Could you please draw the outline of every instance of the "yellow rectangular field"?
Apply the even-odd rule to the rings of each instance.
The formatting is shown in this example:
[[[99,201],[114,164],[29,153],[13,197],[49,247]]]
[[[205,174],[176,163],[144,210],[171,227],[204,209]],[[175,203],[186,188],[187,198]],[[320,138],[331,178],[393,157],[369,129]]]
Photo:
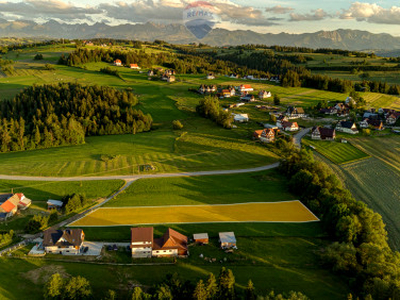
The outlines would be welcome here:
[[[319,219],[299,201],[288,201],[286,202],[250,203],[211,205],[193,205],[171,206],[152,206],[130,207],[106,208],[100,208],[70,224],[70,226],[112,226],[135,225],[171,224],[194,223],[257,222],[281,222],[294,223],[320,221]]]

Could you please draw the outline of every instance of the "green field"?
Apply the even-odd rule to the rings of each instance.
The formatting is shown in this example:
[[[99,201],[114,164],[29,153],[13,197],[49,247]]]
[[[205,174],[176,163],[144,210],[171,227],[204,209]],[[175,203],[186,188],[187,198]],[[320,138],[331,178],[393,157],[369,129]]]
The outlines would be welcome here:
[[[398,187],[400,180],[399,158],[400,156],[400,136],[396,136],[392,135],[387,137],[376,137],[372,138],[362,137],[356,137],[351,139],[352,143],[373,157],[370,159],[339,166],[331,164],[330,165],[343,181],[350,190],[356,199],[366,202],[373,210],[381,214],[387,230],[389,234],[389,243],[393,249],[400,250],[400,222],[398,216],[398,212],[400,209],[400,195]]]
[[[303,141],[304,144],[313,146],[317,152],[321,154],[327,158],[332,162],[339,165],[348,163],[363,159],[369,158],[369,155],[364,152],[351,144],[351,143],[332,142],[322,141],[317,141],[308,139]]]
[[[224,204],[246,202],[270,202],[292,200],[297,199],[293,195],[289,193],[287,188],[286,179],[275,170],[262,172],[230,175],[223,175],[192,177],[184,177],[153,179],[141,179],[136,181],[127,189],[105,205],[107,207],[144,206],[169,205],[187,205],[210,204]]]

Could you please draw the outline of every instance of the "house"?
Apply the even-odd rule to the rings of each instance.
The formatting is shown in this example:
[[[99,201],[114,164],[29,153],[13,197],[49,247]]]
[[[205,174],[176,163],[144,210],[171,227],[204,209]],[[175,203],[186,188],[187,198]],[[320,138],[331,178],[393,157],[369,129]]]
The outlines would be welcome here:
[[[370,119],[364,119],[363,121],[359,122],[359,127],[363,129],[369,128],[369,125],[368,120]]]
[[[234,233],[235,232],[220,232],[219,234],[219,238],[220,244],[222,249],[236,248],[236,239]]]
[[[150,78],[151,77],[155,75],[153,70],[149,70],[147,74]]]
[[[352,134],[358,134],[359,132],[357,128],[355,123],[351,121],[342,121],[338,123],[336,127],[336,131]]]
[[[52,209],[61,210],[62,206],[63,206],[63,202],[62,201],[49,199],[47,202],[48,210],[54,210]]]
[[[314,140],[324,140],[331,141],[335,139],[336,135],[335,129],[325,128],[324,128],[317,126],[318,127],[313,127],[311,133],[311,139]]]
[[[43,246],[46,253],[62,254],[64,255],[75,254],[75,255],[80,253],[83,247],[83,243],[85,235],[82,229],[69,229],[61,230],[49,229],[44,232],[43,242]]]
[[[188,256],[188,238],[176,231],[170,228],[168,228],[166,233],[160,238],[154,240],[153,245],[152,256],[156,257],[175,256]]]
[[[130,246],[133,259],[134,258],[151,258],[152,256],[153,240],[153,227],[148,227],[144,228],[131,228],[131,242]]]
[[[255,99],[254,95],[248,94],[246,95],[242,95],[240,99],[241,100],[247,102],[254,102],[255,100]]]
[[[142,69],[136,64],[130,64],[130,68],[133,69]]]
[[[246,93],[254,91],[254,89],[250,86],[252,85],[243,84],[238,87],[238,91],[241,93]]]
[[[211,80],[215,79],[215,76],[211,73],[207,74],[207,78],[206,76],[207,80]]]
[[[114,65],[117,66],[122,66],[122,61],[120,59],[116,59],[114,62]]]
[[[306,117],[306,115],[304,109],[300,107],[295,107],[289,106],[285,114],[290,119],[292,119]]]
[[[234,116],[234,121],[240,123],[248,122],[249,121],[249,117],[248,114],[232,114],[233,118]]]
[[[200,233],[198,234],[193,234],[193,238],[195,242],[195,243],[205,245],[209,243],[209,238],[208,233]]]
[[[372,127],[376,130],[379,130],[380,131],[384,129],[383,124],[384,123],[380,120],[376,119],[368,119],[367,121],[368,125]]]
[[[161,238],[154,239],[153,234],[154,230],[153,227],[148,227],[146,228],[131,228],[131,242],[130,246],[132,253],[133,258],[167,257],[176,256],[188,256],[188,238],[176,231],[170,228],[166,232]]]
[[[236,91],[234,87],[230,86],[229,88],[228,86],[228,90],[229,90],[232,97],[236,95]]]
[[[27,198],[22,193],[18,193],[16,194],[1,194],[0,197],[0,219],[5,219],[9,218],[13,216],[17,213],[18,210],[24,210],[28,208],[31,204],[31,200]]]
[[[349,96],[349,97],[346,98],[345,103],[346,104],[351,105],[349,104],[354,105],[356,103],[354,99],[353,98]]]
[[[216,92],[217,88],[217,86],[215,85],[201,85],[198,91],[201,94],[211,93]]]
[[[228,77],[232,78],[236,78],[235,79],[239,78],[239,75],[233,73]]]
[[[334,107],[330,108],[328,108],[322,109],[320,111],[320,113],[328,115],[333,115],[338,113],[338,110]]]
[[[289,121],[288,117],[287,117],[283,115],[279,115],[277,118],[277,120],[276,124],[278,128],[282,128],[282,122],[287,122]]]
[[[281,125],[282,127],[281,128],[285,131],[291,131],[289,132],[297,131],[299,130],[299,126],[298,126],[297,122],[282,122]]]
[[[386,118],[386,124],[389,125],[395,125],[397,121],[400,117],[400,112],[395,112],[388,114],[388,116]]]
[[[32,201],[26,197],[25,196],[23,193],[16,193],[17,197],[19,198],[18,209],[23,210],[27,209],[31,205]]]
[[[253,138],[255,139],[259,139],[261,142],[266,143],[270,143],[275,141],[276,133],[277,132],[273,129],[268,128],[261,130],[254,131],[256,132],[253,133]]]
[[[163,75],[161,79],[164,81],[166,81],[170,83],[175,82],[176,80],[175,76],[173,75]]]
[[[260,91],[258,95],[259,99],[263,100],[264,99],[272,97],[272,95],[270,91],[267,91],[264,90]]]
[[[228,89],[223,89],[220,94],[221,97],[226,98],[230,98],[232,95],[230,90]]]

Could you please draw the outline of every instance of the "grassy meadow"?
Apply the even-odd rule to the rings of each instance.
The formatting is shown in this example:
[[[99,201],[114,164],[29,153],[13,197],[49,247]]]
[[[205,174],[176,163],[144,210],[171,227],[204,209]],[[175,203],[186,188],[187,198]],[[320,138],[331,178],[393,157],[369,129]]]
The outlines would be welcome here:
[[[321,154],[327,158],[332,162],[339,165],[348,163],[363,159],[369,158],[369,155],[358,148],[354,146],[350,143],[342,143],[338,141],[331,142],[325,141],[318,141],[307,139],[308,140],[303,140],[303,144],[315,147],[315,151]]]
[[[105,207],[149,206],[166,205],[188,205],[211,204],[224,204],[248,202],[271,202],[292,200],[297,199],[288,191],[286,179],[275,170],[270,170],[261,172],[240,174],[207,176],[185,177],[150,179],[139,179],[114,199],[105,204]]]

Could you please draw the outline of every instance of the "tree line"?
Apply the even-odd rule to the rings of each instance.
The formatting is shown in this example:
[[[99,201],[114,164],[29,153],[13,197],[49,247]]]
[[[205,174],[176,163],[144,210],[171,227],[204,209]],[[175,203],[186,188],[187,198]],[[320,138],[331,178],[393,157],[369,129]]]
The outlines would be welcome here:
[[[222,267],[217,278],[212,272],[205,281],[200,280],[195,284],[188,280],[182,280],[177,273],[171,274],[167,274],[165,280],[161,283],[144,290],[139,286],[134,287],[127,299],[138,300],[186,300],[190,299],[197,300],[234,300],[238,299],[251,300],[308,300],[308,298],[300,292],[292,292],[281,294],[276,294],[272,291],[265,296],[257,293],[251,280],[250,279],[244,291],[238,291],[235,286],[235,278],[231,270]],[[68,278],[62,277],[59,273],[55,273],[49,278],[44,287],[44,299],[49,300],[57,299],[60,300],[72,300],[95,299],[93,295],[93,290],[89,281],[85,278],[80,276]],[[101,299],[106,300],[113,300],[120,299],[115,291],[110,289],[103,295]]]
[[[323,164],[315,161],[312,152],[304,149],[298,150],[290,143],[281,140],[279,144],[282,157],[279,169],[289,180],[289,190],[299,196],[302,202],[318,215],[325,230],[335,242],[329,245],[321,254],[322,262],[335,272],[347,278],[355,293],[364,297],[375,299],[398,299],[400,295],[400,254],[391,250],[387,242],[387,232],[381,216],[373,211],[363,202],[355,200],[349,191],[344,188],[336,175]]]
[[[17,151],[53,147],[63,145],[76,145],[85,143],[85,136],[136,133],[150,130],[152,125],[152,117],[133,107],[138,104],[138,98],[129,90],[120,91],[110,87],[90,86],[85,86],[73,83],[61,83],[56,85],[31,86],[25,89],[12,99],[0,102],[0,152]]]
[[[199,103],[196,107],[196,112],[202,117],[210,119],[219,125],[225,128],[230,129],[232,126],[233,118],[229,112],[230,111],[225,111],[221,108],[220,103],[217,97],[213,96],[207,96],[201,99]]]

